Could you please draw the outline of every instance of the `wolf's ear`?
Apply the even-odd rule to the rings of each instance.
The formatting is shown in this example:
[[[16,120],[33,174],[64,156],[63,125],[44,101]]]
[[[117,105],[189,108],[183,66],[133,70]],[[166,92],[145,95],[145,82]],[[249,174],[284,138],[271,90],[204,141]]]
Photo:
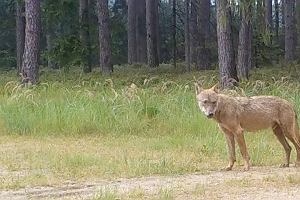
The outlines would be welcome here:
[[[212,90],[217,93],[219,93],[219,84],[218,83],[214,85],[211,89]]]
[[[196,95],[197,95],[204,89],[201,88],[197,82],[194,82],[195,90]]]

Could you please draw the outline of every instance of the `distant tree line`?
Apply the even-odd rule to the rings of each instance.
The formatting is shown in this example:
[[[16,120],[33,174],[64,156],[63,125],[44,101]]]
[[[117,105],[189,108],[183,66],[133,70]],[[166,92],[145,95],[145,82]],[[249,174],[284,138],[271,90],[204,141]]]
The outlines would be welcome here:
[[[226,87],[239,81],[249,79],[251,69],[284,61],[285,65],[295,64],[300,56],[300,35],[300,0],[221,0],[215,1],[205,0],[65,0],[1,0],[0,5],[0,70],[17,68],[23,83],[38,83],[39,66],[57,69],[69,70],[75,66],[80,66],[84,73],[89,73],[94,68],[100,68],[103,75],[110,75],[113,71],[113,65],[120,64],[145,64],[152,68],[159,67],[159,63],[171,63],[176,68],[177,62],[184,62],[186,71],[214,69],[217,63],[219,67],[221,86]]]

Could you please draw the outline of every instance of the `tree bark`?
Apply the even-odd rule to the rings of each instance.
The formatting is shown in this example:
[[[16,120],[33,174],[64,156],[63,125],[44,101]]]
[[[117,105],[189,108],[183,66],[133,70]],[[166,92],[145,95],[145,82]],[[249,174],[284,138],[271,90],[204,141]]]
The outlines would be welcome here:
[[[298,54],[298,59],[300,59],[300,0],[296,0],[296,16],[297,32],[297,38]]]
[[[100,66],[101,70],[104,75],[109,75],[113,72],[113,68],[111,60],[111,35],[109,25],[109,15],[108,4],[108,0],[98,0],[97,3],[98,22],[99,30],[99,37],[100,57],[99,55],[100,61]]]
[[[176,25],[177,27],[176,20],[176,0],[173,0],[172,11],[173,11],[172,13],[173,25],[172,29],[173,27],[173,35],[172,33],[173,39],[173,65],[176,69],[176,63],[177,57],[176,52],[177,54],[176,49],[177,51],[176,36]],[[189,13],[188,11],[187,13]]]
[[[198,5],[199,10],[198,25],[198,34],[197,47],[198,51],[197,55],[197,59],[196,66],[197,64],[197,69],[201,70],[210,68],[210,54],[208,46],[209,29],[210,13],[210,0],[201,0]]]
[[[251,17],[252,19],[251,10],[252,10],[251,5],[252,4],[247,1],[243,0],[244,1],[241,1],[242,6],[241,7],[241,23],[239,35],[238,54],[238,59],[237,66],[238,76],[240,80],[244,79],[248,80],[249,78],[249,71],[251,67],[251,55],[252,57],[251,50],[252,39],[251,30]]]
[[[272,0],[265,0],[265,24],[266,32],[271,35],[272,31],[272,24],[273,26],[272,21]]]
[[[156,8],[158,9],[154,9],[156,17],[156,30],[157,44],[158,60],[158,64],[160,61],[160,50],[161,52],[160,46],[161,42],[160,41],[160,30],[159,26],[160,28],[159,19],[159,6],[160,0],[155,0],[155,8]]]
[[[39,59],[39,51],[40,29],[40,0],[25,0],[26,25],[25,32],[25,46],[23,59],[22,72],[22,83],[26,83],[37,84],[38,80],[38,75],[39,67],[38,63]]]
[[[285,17],[285,59],[286,63],[290,63],[294,61],[295,59],[295,11],[295,0],[286,0],[285,3],[285,11],[284,9]]]
[[[145,0],[137,0],[136,4],[137,8],[136,30],[137,50],[137,62],[142,63],[146,63],[147,61],[147,40],[146,21],[146,4]]]
[[[216,6],[217,4],[217,25],[218,45],[218,49],[219,67],[221,86],[222,88],[229,87],[230,87],[232,82],[237,82],[238,80],[236,68],[235,61],[233,46],[232,30],[231,23],[231,11],[227,0],[218,0]]]
[[[190,58],[191,60],[190,49],[191,51],[190,44],[190,12],[190,0],[185,0],[185,60],[187,68],[187,71],[190,71],[191,69],[190,64],[191,66]]]
[[[158,47],[158,25],[157,21],[158,17],[158,1],[156,0],[146,0],[146,13],[147,33],[147,52],[148,66],[151,67],[155,67],[159,66]]]
[[[18,73],[21,73],[22,63],[23,55],[24,51],[25,39],[25,9],[24,2],[20,1],[16,1],[16,44],[17,62],[17,67]]]
[[[137,33],[136,29],[137,11],[136,5],[138,0],[128,0],[128,64],[132,64],[137,62],[137,40],[136,33]]]
[[[263,34],[265,30],[263,29],[265,29],[264,24],[264,7],[263,3],[265,3],[261,0],[259,0],[257,1],[256,10],[256,24],[258,33]]]
[[[279,40],[279,5],[278,0],[274,0],[275,14],[275,25],[274,27],[275,31],[274,29],[275,33],[275,39],[278,44]]]
[[[54,38],[54,33],[52,29],[53,27],[51,26],[50,28],[48,25],[46,35],[47,51],[48,55],[47,58],[47,62],[48,68],[53,69],[57,69],[58,67],[58,66],[53,59],[51,55],[50,55],[54,47],[53,48]]]
[[[197,61],[198,44],[197,46],[199,40],[198,25],[198,20],[199,6],[198,1],[200,0],[191,0],[191,4],[190,25],[190,31],[191,37],[190,35],[191,57],[191,63],[194,63],[194,65]]]
[[[285,27],[284,29],[285,25],[285,0],[281,0],[281,10],[282,14],[281,12],[282,16],[282,21],[283,33],[284,31]]]
[[[92,71],[91,56],[90,34],[89,27],[89,0],[80,0],[79,10],[79,14],[80,34],[80,39],[82,47],[83,52],[82,53],[81,62],[82,68],[84,73],[88,73]]]

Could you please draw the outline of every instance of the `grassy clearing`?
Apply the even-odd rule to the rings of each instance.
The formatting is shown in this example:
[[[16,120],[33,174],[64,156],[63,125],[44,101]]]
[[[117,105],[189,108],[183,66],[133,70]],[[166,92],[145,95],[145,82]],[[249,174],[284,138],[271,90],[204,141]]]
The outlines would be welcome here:
[[[2,176],[0,182],[1,189],[40,185],[57,185],[67,180],[80,181],[90,181],[102,178],[133,177],[153,175],[166,175],[199,172],[219,169],[227,163],[227,155],[225,141],[214,122],[206,119],[199,111],[195,102],[193,84],[194,78],[204,80],[204,86],[215,84],[217,80],[217,73],[213,71],[188,73],[183,74],[171,71],[168,66],[164,66],[158,71],[131,68],[126,73],[124,68],[119,68],[111,78],[103,78],[97,71],[87,76],[77,72],[68,74],[57,71],[42,73],[40,85],[32,87],[23,87],[19,86],[14,72],[1,73],[0,84],[0,172],[11,172]],[[273,69],[254,72],[251,83],[242,83],[236,92],[242,95],[253,95],[266,94],[280,96],[294,102],[296,109],[300,111],[299,81],[290,74]],[[269,130],[263,134],[247,135],[246,139],[249,148],[252,164],[257,165],[272,165],[281,163],[283,156],[283,149]],[[240,156],[238,164],[242,164]]]

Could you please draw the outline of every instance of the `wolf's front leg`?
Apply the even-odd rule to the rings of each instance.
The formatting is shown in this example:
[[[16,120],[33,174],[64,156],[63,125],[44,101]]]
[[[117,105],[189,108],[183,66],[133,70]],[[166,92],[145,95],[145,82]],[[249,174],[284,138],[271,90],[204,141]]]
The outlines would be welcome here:
[[[235,142],[233,133],[228,130],[225,128],[220,126],[221,130],[223,131],[225,136],[228,149],[229,162],[227,166],[223,169],[227,171],[233,170],[232,169],[232,168],[236,160],[235,147]]]
[[[244,160],[244,170],[247,171],[250,169],[250,164],[249,160],[250,160],[246,145],[243,132],[242,130],[240,131],[238,131],[236,135],[236,139],[238,143],[242,156]]]

